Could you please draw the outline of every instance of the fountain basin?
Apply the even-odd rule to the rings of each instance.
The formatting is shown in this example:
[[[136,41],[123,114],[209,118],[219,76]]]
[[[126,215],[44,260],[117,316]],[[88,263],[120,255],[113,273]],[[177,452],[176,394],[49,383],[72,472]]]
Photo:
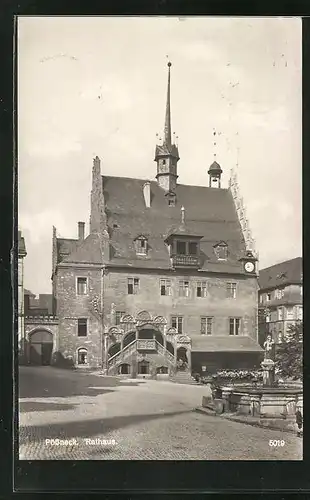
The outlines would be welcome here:
[[[253,386],[253,384],[236,385],[231,384],[223,386],[214,386],[213,389],[216,399],[222,398],[223,402],[224,412],[228,412],[243,415],[249,415],[264,418],[293,418],[298,407],[303,414],[303,390],[301,384],[295,387],[289,386],[290,387],[281,386],[275,387]]]

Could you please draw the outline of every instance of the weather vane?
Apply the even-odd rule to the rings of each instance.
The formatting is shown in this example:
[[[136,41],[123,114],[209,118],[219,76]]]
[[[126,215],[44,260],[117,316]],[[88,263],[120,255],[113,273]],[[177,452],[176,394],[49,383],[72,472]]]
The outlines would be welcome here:
[[[213,152],[214,150],[213,154],[214,158],[215,159],[217,155],[216,152],[216,148],[217,144],[216,139],[216,131],[214,127],[213,130]]]

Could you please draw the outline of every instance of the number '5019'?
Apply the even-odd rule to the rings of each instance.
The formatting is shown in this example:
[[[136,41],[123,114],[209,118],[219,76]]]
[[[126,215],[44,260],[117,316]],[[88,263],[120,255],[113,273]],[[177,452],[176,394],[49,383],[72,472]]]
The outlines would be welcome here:
[[[283,447],[285,445],[285,441],[283,440],[269,440],[269,446],[276,447]]]

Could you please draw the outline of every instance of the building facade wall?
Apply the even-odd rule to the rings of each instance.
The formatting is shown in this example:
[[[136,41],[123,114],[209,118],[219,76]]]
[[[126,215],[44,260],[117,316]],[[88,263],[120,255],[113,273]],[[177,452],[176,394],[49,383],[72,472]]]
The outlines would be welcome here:
[[[146,310],[154,315],[160,315],[167,319],[169,327],[171,324],[171,317],[177,315],[183,316],[183,333],[187,334],[192,337],[201,335],[201,317],[213,317],[213,329],[212,334],[222,336],[229,335],[229,317],[241,317],[241,329],[240,334],[248,335],[257,341],[257,296],[258,286],[256,277],[235,278],[227,277],[216,277],[202,273],[192,274],[170,273],[158,272],[150,273],[138,271],[124,271],[108,270],[104,280],[104,324],[111,325],[111,307],[114,303],[115,310],[135,315],[142,310]],[[127,295],[127,278],[139,278],[139,290],[137,294]],[[161,296],[160,291],[160,279],[169,279],[171,283],[171,296]],[[207,281],[207,297],[196,297],[196,285],[197,281]],[[190,282],[188,297],[179,297],[179,284],[182,280]],[[237,284],[236,299],[226,297],[226,287],[228,282]]]
[[[259,341],[261,345],[268,333],[272,334],[273,338],[275,342],[280,342],[287,333],[290,326],[303,319],[303,301],[302,296],[303,288],[301,284],[291,284],[284,287],[279,287],[268,290],[263,290],[259,292],[259,307],[263,313],[265,310],[265,314],[260,314],[259,329]]]
[[[104,272],[98,267],[59,266],[55,276],[57,307],[57,316],[60,320],[57,334],[56,347],[65,357],[71,356],[77,365],[77,352],[79,348],[87,349],[88,365],[94,367],[104,366],[104,346],[103,331],[115,325],[115,312],[119,311],[135,316],[144,309],[154,316],[163,316],[168,322],[167,327],[171,327],[171,316],[183,316],[183,333],[193,338],[201,335],[201,317],[212,317],[212,335],[229,336],[229,318],[234,317],[242,318],[239,335],[248,335],[256,341],[258,337],[257,324],[257,294],[258,286],[256,277],[233,278],[229,276],[217,277],[198,272],[195,274],[158,271],[124,270],[109,269]],[[84,277],[88,278],[86,295],[77,295],[77,277]],[[87,336],[81,338],[77,333],[78,318],[87,318]],[[139,289],[137,294],[128,295],[128,278],[139,278]],[[171,280],[171,295],[162,296],[160,292],[161,279]],[[207,297],[197,297],[196,287],[197,281],[205,281],[207,285]],[[179,284],[181,280],[189,282],[189,297],[179,297]],[[236,298],[227,298],[227,282],[236,283]],[[97,313],[102,307],[103,319]]]
[[[56,287],[57,313],[59,320],[59,324],[57,346],[62,355],[66,357],[71,356],[77,365],[78,349],[83,348],[87,349],[87,364],[91,366],[98,367],[102,366],[102,334],[103,330],[101,317],[103,281],[102,280],[102,270],[98,267],[64,267],[58,266],[57,273],[55,279]],[[87,277],[87,293],[84,295],[77,295],[77,277]],[[87,319],[87,336],[78,336],[78,318],[83,318]]]

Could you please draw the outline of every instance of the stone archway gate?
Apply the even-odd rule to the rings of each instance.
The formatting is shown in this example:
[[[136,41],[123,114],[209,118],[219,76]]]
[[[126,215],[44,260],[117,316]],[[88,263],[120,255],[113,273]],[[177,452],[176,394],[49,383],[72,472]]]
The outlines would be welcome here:
[[[33,342],[38,348],[38,344],[51,343],[50,350],[50,358],[58,349],[58,327],[59,321],[57,317],[52,315],[43,315],[41,316],[25,316],[24,326],[25,324],[24,336],[21,347],[22,352],[23,352],[28,363],[31,363],[31,338]],[[44,353],[41,364],[49,364]]]

